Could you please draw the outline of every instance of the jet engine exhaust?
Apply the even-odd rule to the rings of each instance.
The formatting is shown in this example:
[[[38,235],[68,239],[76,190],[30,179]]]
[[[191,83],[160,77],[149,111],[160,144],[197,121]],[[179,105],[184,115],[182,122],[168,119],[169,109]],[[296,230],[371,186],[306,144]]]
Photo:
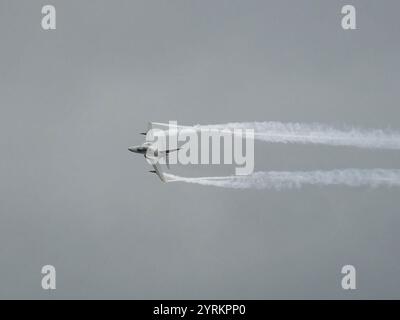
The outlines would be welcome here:
[[[381,186],[392,187],[400,187],[400,169],[345,169],[339,170],[322,171],[320,170],[312,171],[280,171],[256,172],[247,176],[204,177],[190,178],[177,176],[170,174],[165,174],[171,182],[177,181],[202,185],[236,189],[273,189],[278,190],[299,188],[307,185],[316,186],[325,186],[342,185],[350,187],[377,187]]]
[[[356,128],[349,128],[337,129],[324,124],[314,123],[309,124],[303,123],[264,122],[245,122],[241,123],[231,123],[211,125],[198,125],[194,127],[205,130],[244,129],[253,129],[255,134],[255,139],[258,140],[271,143],[288,143],[315,144],[337,146],[344,146],[374,149],[385,149],[400,150],[400,132],[389,130],[374,129],[368,130]]]

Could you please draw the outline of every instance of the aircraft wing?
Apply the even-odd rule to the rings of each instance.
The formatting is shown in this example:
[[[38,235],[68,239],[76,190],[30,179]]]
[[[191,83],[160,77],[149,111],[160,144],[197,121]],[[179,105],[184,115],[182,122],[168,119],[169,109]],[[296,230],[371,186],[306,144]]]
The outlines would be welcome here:
[[[154,170],[153,172],[157,174],[157,176],[162,180],[160,181],[166,182],[167,182],[167,181],[163,173],[159,164],[157,163],[159,162],[155,162],[153,163],[152,163]]]
[[[154,127],[159,127],[163,130],[168,130],[170,127],[175,128],[178,130],[186,129],[191,128],[193,127],[191,126],[187,126],[175,125],[171,125],[168,123],[153,122],[149,122],[148,124],[148,128],[152,129]]]

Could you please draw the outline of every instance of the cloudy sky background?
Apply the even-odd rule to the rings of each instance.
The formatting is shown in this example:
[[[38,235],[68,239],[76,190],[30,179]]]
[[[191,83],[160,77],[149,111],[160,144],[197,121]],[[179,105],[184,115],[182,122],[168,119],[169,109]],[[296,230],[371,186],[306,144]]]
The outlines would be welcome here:
[[[341,8],[347,1],[226,1],[148,1],[50,1],[57,9],[57,31],[42,31],[41,24],[43,1],[22,1],[0,0],[0,148],[0,298],[75,298],[198,299],[335,298],[398,298],[400,293],[400,257],[397,250],[400,237],[399,189],[380,188],[312,187],[286,191],[250,190],[241,191],[175,183],[166,185],[147,172],[150,168],[143,158],[127,151],[128,146],[142,142],[141,133],[150,121],[176,120],[183,125],[259,120],[321,122],[333,125],[347,124],[368,128],[400,128],[399,94],[400,66],[399,58],[400,3],[396,1],[351,1],[357,10],[357,31],[344,31],[341,27]],[[345,148],[256,144],[256,170],[306,170],[344,168],[400,168],[400,152],[360,150]],[[192,176],[232,174],[232,170],[223,166],[175,166],[171,172]],[[57,290],[50,292],[41,289],[41,267],[46,264],[55,265],[57,272]],[[341,290],[341,266],[351,264],[357,268],[357,291]]]

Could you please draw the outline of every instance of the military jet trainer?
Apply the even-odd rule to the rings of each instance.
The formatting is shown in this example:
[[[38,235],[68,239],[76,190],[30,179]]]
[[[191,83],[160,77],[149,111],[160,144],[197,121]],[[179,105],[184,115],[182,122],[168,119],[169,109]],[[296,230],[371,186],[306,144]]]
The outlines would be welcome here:
[[[167,166],[169,170],[169,155],[171,152],[175,152],[180,150],[180,148],[174,149],[164,149],[160,146],[155,143],[146,141],[141,145],[129,147],[128,150],[134,153],[143,154],[146,159],[150,162],[154,169],[155,170],[148,171],[155,174],[160,178],[162,182],[167,182],[169,181],[164,175],[161,169],[159,162],[160,159],[165,158]],[[152,123],[149,122],[148,131],[141,134],[147,136],[147,132],[152,128]]]

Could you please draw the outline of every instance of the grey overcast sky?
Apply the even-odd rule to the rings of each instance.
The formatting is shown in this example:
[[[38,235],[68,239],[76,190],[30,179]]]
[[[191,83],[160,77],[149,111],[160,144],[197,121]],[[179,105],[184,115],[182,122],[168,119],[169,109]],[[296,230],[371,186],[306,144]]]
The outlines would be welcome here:
[[[230,0],[114,1],[73,1],[0,0],[0,148],[0,298],[139,298],[144,299],[209,298],[244,299],[287,298],[398,298],[400,294],[400,211],[400,189],[379,188],[313,187],[285,191],[255,190],[233,190],[176,183],[164,185],[148,172],[149,166],[142,157],[131,154],[126,147],[140,143],[147,122],[175,120],[184,125],[259,120],[319,122],[335,125],[347,124],[368,128],[400,128],[399,1],[350,1],[357,9],[357,30],[345,31],[341,28],[341,8],[347,1]],[[400,168],[400,152],[309,146],[256,144],[256,170],[304,170],[346,168]],[[226,167],[174,166],[171,171],[192,176],[227,173]],[[357,268],[357,291],[343,291],[340,286],[342,265],[351,264]],[[44,32],[41,27],[41,7],[49,2],[57,9],[57,30]],[[57,290],[49,292],[41,289],[41,267],[47,264],[55,265],[57,272]]]

